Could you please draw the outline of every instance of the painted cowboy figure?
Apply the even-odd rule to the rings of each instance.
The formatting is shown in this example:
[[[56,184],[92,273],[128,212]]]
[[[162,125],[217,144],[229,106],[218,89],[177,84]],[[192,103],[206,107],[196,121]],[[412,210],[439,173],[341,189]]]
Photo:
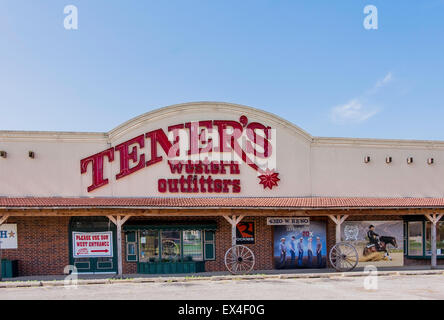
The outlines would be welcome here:
[[[378,234],[373,230],[375,229],[374,225],[370,225],[367,234],[367,236],[369,240],[369,246],[370,246],[374,245],[377,250],[380,248],[379,238],[379,234]]]
[[[285,238],[281,238],[280,249],[280,268],[286,267],[285,266],[286,260],[286,256],[287,250],[285,242]]]

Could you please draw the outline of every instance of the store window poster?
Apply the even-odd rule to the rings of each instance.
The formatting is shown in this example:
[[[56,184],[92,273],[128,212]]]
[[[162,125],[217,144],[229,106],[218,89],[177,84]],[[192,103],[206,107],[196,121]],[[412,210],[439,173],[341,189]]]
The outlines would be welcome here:
[[[286,225],[274,226],[274,256],[275,268],[280,269],[315,268],[325,268],[327,259],[326,234],[326,223],[322,221],[310,221],[310,225]]]

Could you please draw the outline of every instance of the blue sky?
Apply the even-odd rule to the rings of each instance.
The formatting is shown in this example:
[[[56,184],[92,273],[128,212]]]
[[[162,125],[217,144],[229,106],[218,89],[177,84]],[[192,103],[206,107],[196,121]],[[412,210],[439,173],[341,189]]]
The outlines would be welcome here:
[[[135,116],[160,107],[189,101],[222,101],[243,104],[272,112],[289,120],[315,136],[423,139],[444,140],[444,0],[411,1],[311,0],[223,0],[114,1],[108,0],[0,0],[0,130],[107,131]],[[78,6],[79,30],[64,30],[64,5]],[[370,3],[378,8],[378,30],[367,30],[363,27],[364,7]]]

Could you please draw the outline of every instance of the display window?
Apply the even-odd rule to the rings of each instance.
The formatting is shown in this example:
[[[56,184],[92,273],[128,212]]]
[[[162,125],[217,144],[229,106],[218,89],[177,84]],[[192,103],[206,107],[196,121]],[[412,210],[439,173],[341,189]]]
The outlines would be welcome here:
[[[188,230],[183,232],[183,257],[196,261],[203,261],[203,250],[202,231],[198,230]]]
[[[444,256],[444,222],[442,221],[437,223],[436,230],[436,241],[437,255],[439,255]],[[431,255],[431,229],[432,223],[428,221],[426,223],[426,255]]]
[[[152,262],[198,261],[211,260],[215,259],[215,239],[214,231],[210,230],[163,230],[141,230],[128,232],[126,237],[127,241],[127,261]]]
[[[146,231],[141,231],[139,234],[139,247],[140,245],[139,254],[139,261],[144,262],[154,261],[160,258],[160,250],[159,231],[152,231],[148,230]]]
[[[408,255],[415,256],[422,256],[424,251],[423,250],[423,222],[421,221],[415,221],[413,222],[408,222]]]
[[[432,253],[431,250],[431,230],[432,224],[431,222],[422,220],[423,221],[406,221],[406,230],[407,246],[406,255],[411,258],[421,258],[430,257]],[[444,221],[439,221],[436,227],[436,242],[437,254],[438,258],[444,258]]]

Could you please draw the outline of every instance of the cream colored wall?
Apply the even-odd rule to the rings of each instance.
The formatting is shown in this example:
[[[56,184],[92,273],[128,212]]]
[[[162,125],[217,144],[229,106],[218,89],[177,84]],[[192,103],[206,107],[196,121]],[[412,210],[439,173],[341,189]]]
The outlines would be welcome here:
[[[80,174],[80,159],[85,155],[90,155],[107,148],[106,138],[103,134],[100,140],[96,135],[88,135],[72,138],[69,134],[58,138],[51,135],[34,133],[30,135],[26,133],[18,135],[9,133],[7,138],[4,134],[0,134],[0,150],[7,151],[7,159],[0,158],[0,196],[77,196],[81,195],[82,181]],[[35,159],[28,158],[28,151],[35,151]]]
[[[103,197],[148,197],[165,196],[170,197],[179,196],[224,197],[228,195],[240,197],[247,196],[271,197],[276,196],[310,196],[309,158],[311,138],[304,132],[284,120],[255,109],[226,104],[198,103],[169,107],[143,115],[126,123],[106,134],[78,134],[74,137],[68,133],[56,138],[54,134],[36,133],[17,133],[21,138],[14,137],[12,133],[0,133],[0,150],[5,150],[9,153],[6,159],[0,158],[0,181],[5,182],[0,185],[0,196],[53,196],[76,197],[80,196]],[[90,164],[87,174],[80,175],[80,160],[147,132],[161,128],[167,132],[168,126],[199,120],[233,120],[238,121],[241,115],[246,115],[250,122],[256,121],[276,129],[277,145],[276,149],[277,167],[281,180],[278,187],[264,190],[257,176],[257,172],[243,162],[240,166],[240,175],[220,175],[221,178],[241,179],[242,192],[233,194],[213,193],[190,194],[184,193],[159,193],[157,189],[158,178],[180,178],[180,175],[171,173],[162,150],[159,146],[159,154],[164,157],[164,161],[143,169],[116,181],[115,176],[119,171],[120,163],[119,152],[115,153],[114,162],[105,161],[104,177],[111,182],[107,185],[88,193],[87,188],[92,181]],[[144,151],[147,160],[151,158],[147,139]],[[29,159],[27,155],[29,149],[36,152],[36,159]]]
[[[330,139],[320,138],[314,140],[311,150],[312,154],[311,168],[312,176],[312,190],[313,196],[376,197],[444,197],[444,143],[434,142],[375,140],[341,139]],[[392,164],[387,164],[385,160],[388,156],[392,157]],[[426,162],[430,158],[434,158],[435,162],[432,166]],[[364,158],[369,155],[372,160],[368,163],[364,163]],[[413,164],[407,164],[407,157],[413,157]]]
[[[327,196],[398,197],[443,197],[444,190],[444,142],[399,141],[377,140],[314,138],[289,122],[266,112],[238,105],[206,102],[178,105],[157,110],[131,120],[107,133],[74,133],[0,132],[0,149],[8,152],[7,159],[0,158],[0,196],[19,197],[61,196],[66,197],[158,197],[191,196],[196,197],[225,196],[247,197],[251,196],[270,197]],[[281,179],[278,187],[264,190],[254,170],[245,164],[241,165],[239,176],[225,175],[221,178],[240,178],[242,190],[240,194],[185,194],[157,193],[157,182],[158,178],[179,178],[177,174],[171,174],[166,160],[116,181],[115,176],[119,170],[119,155],[117,151],[113,163],[106,162],[104,175],[111,183],[88,194],[87,188],[91,183],[91,165],[87,174],[80,175],[80,160],[84,158],[142,134],[160,128],[167,130],[168,126],[197,120],[238,120],[241,115],[247,115],[249,122],[256,121],[276,129],[277,170]],[[392,156],[393,164],[385,164],[385,156]],[[431,157],[435,158],[436,164],[428,165],[426,160]],[[28,151],[35,151],[35,159],[28,158]],[[408,166],[406,159],[412,155],[414,163]],[[363,158],[368,155],[372,161],[366,165]],[[150,158],[147,143],[143,152]]]

